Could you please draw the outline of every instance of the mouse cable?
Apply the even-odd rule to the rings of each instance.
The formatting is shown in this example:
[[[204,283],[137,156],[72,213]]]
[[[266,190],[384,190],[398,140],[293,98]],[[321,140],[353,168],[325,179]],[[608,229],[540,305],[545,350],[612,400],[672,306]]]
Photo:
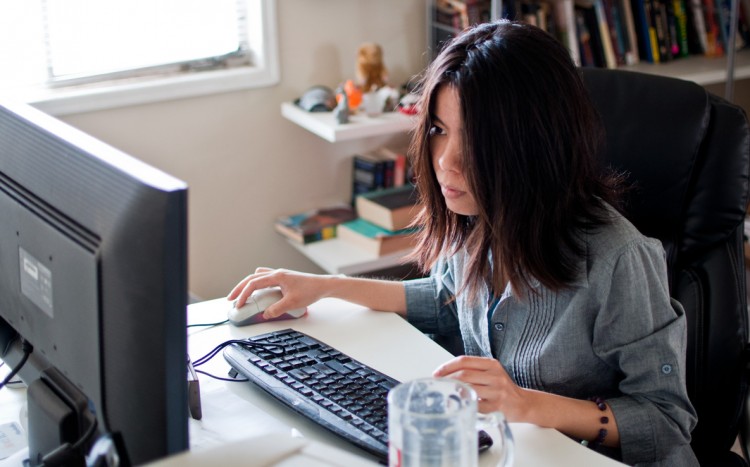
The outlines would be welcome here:
[[[196,327],[210,327],[222,325],[228,323],[229,321],[227,318],[226,320],[218,322],[212,323],[203,323],[189,324],[188,323],[187,328]]]
[[[279,344],[265,343],[256,342],[240,339],[232,339],[234,340],[229,340],[222,343],[217,346],[205,355],[196,360],[193,361],[193,367],[197,367],[202,365],[213,358],[216,354],[229,345],[236,344],[245,347],[258,347],[266,349],[274,353],[278,353],[283,354],[284,346]],[[274,351],[269,349],[271,348],[281,349],[281,351],[278,350]]]
[[[16,374],[20,371],[27,361],[30,355],[33,351],[32,345],[27,341],[23,339],[22,344],[23,355],[21,359],[14,369],[0,382],[0,390],[8,384]]]

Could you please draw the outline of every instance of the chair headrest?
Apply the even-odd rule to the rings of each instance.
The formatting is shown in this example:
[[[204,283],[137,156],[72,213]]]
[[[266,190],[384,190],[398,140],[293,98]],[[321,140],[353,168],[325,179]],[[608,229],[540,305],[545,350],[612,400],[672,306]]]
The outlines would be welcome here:
[[[750,155],[750,137],[746,118],[742,109],[707,93],[705,89],[695,83],[677,79],[620,70],[587,69],[583,69],[584,81],[605,124],[606,144],[601,156],[604,164],[627,174],[628,181],[637,181],[626,197],[625,214],[646,235],[660,239],[668,250],[676,247],[682,252],[710,245],[730,234],[744,218],[748,192],[748,159]]]

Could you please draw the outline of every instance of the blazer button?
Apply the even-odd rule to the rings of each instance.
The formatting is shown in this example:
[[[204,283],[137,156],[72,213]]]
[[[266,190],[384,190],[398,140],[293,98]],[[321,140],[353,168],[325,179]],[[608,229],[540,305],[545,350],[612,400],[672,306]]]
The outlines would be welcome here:
[[[503,331],[504,329],[504,324],[502,323],[495,323],[494,326],[495,330],[499,331]]]
[[[665,374],[670,374],[672,371],[672,366],[669,364],[663,364],[661,368],[661,371]]]

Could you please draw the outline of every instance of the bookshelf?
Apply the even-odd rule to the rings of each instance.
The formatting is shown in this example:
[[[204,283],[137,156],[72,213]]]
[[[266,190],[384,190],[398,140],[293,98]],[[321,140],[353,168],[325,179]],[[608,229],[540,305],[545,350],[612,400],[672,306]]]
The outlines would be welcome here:
[[[655,64],[642,61],[638,64],[620,66],[621,69],[677,78],[692,81],[703,86],[721,84],[727,81],[727,56],[715,58],[697,55],[685,57],[671,60],[667,62]],[[489,4],[490,19],[496,19],[508,14],[505,10],[508,2],[513,0],[480,0],[429,0],[427,4],[427,29],[428,35],[427,42],[433,56],[439,48],[439,44],[459,32],[460,28],[453,27],[445,23],[445,19],[438,18],[438,5],[455,4]],[[735,60],[734,80],[750,79],[750,50],[745,49],[737,51]],[[555,6],[557,15],[561,11],[567,10],[572,13],[574,0],[551,0],[547,2]],[[570,34],[565,42],[574,60],[579,64],[578,42],[574,35]],[[575,29],[575,25],[569,22],[568,29]]]
[[[453,37],[468,25],[497,19],[501,17],[502,0],[429,0],[427,4],[426,16],[427,20],[427,42],[430,54],[433,59],[440,49],[441,44]]]
[[[622,67],[622,69],[654,74],[693,81],[702,86],[723,83],[728,79],[726,75],[727,57],[721,57],[712,58],[701,56],[690,56],[662,64],[641,63],[634,65]],[[745,49],[737,52],[735,59],[734,79],[738,80],[750,78],[750,50]]]
[[[323,139],[332,143],[363,138],[408,132],[413,128],[414,122],[413,118],[399,112],[386,112],[375,117],[369,117],[363,114],[350,115],[350,123],[339,124],[332,112],[308,112],[289,102],[283,102],[281,106],[281,113],[283,117]],[[381,256],[376,256],[354,244],[335,238],[310,243],[304,245],[288,239],[288,243],[329,274],[365,275],[389,271],[397,271],[394,276],[411,268],[402,260],[409,252],[408,250]]]

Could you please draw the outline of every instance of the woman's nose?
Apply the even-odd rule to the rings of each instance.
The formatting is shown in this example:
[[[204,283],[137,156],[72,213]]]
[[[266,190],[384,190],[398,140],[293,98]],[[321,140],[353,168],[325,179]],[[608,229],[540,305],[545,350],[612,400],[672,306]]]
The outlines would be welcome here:
[[[459,142],[452,138],[446,138],[446,140],[439,151],[438,158],[438,163],[440,168],[445,171],[459,171],[461,160],[461,151]]]

